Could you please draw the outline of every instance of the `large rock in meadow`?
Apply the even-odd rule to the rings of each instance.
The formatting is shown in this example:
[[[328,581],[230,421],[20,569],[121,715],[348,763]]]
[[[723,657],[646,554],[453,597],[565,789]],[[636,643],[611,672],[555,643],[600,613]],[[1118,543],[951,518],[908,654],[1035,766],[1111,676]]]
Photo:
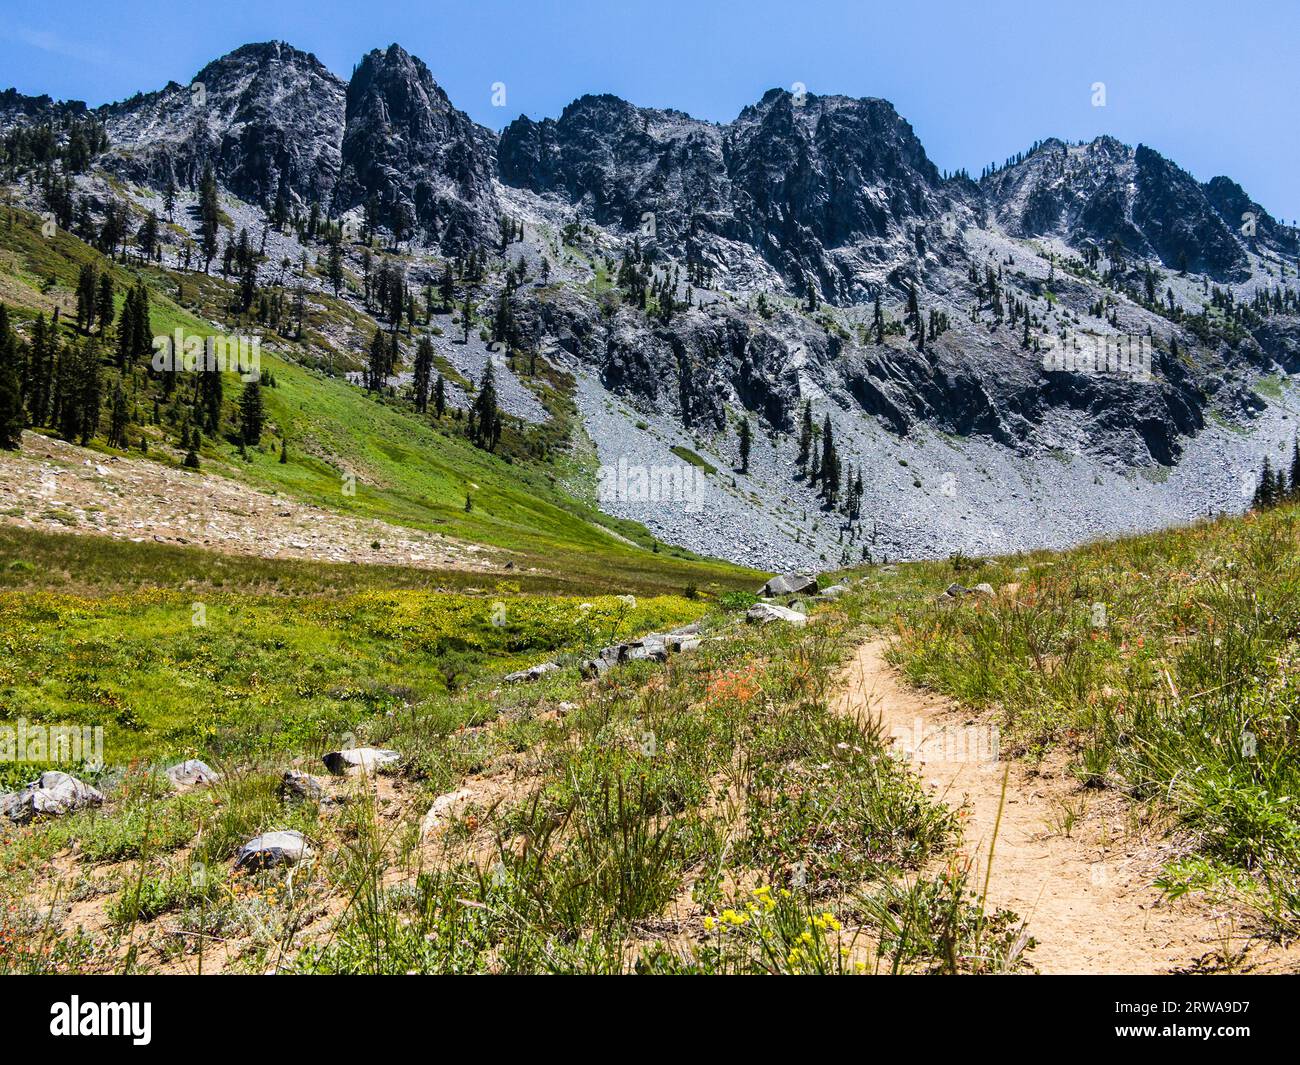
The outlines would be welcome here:
[[[398,751],[368,747],[354,747],[331,752],[323,756],[323,760],[327,768],[333,773],[339,775],[361,772],[372,773],[383,767],[395,764],[401,759]]]
[[[186,788],[214,783],[220,780],[220,774],[200,760],[190,759],[171,767],[166,770],[166,775],[174,787],[181,788]]]
[[[294,864],[312,855],[312,851],[301,832],[294,830],[279,830],[262,834],[254,838],[240,848],[236,855],[235,868],[254,870],[281,864]]]
[[[507,674],[503,679],[505,683],[529,683],[537,681],[548,674],[559,670],[560,666],[554,662],[546,662],[518,671]]]
[[[420,838],[424,839],[438,832],[444,825],[453,811],[472,797],[472,791],[463,788],[437,797],[420,823]]]
[[[762,587],[761,594],[768,597],[803,594],[811,595],[818,591],[818,582],[814,577],[795,573],[787,573],[772,578]]]
[[[319,803],[324,800],[324,790],[320,781],[312,775],[299,771],[290,769],[284,773],[279,788],[279,795],[282,801],[289,802],[301,801]]]
[[[99,790],[68,774],[57,771],[47,771],[20,791],[0,798],[0,814],[17,823],[27,823],[36,815],[61,816],[89,807],[103,804],[104,796]]]
[[[806,625],[808,620],[806,615],[798,611],[775,604],[763,603],[758,603],[749,608],[746,615],[747,621],[763,624],[781,622],[800,627]]]

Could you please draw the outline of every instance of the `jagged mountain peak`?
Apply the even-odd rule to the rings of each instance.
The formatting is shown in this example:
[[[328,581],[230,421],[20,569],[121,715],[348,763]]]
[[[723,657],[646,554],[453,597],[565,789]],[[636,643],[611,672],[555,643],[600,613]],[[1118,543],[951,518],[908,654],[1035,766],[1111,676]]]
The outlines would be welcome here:
[[[313,55],[280,41],[246,44],[204,66],[187,86],[171,82],[161,90],[102,107],[96,113],[106,125],[112,148],[106,164],[127,178],[161,188],[171,181],[180,187],[195,187],[209,165],[221,184],[243,199],[264,204],[282,193],[291,201],[318,201],[327,196],[338,176],[344,84]]]
[[[492,183],[496,169],[495,136],[455,108],[424,62],[396,44],[366,53],[347,85],[340,177],[334,196],[334,207],[345,210],[373,201],[384,224],[406,235],[418,228],[445,247],[463,250],[493,240],[499,211]]]
[[[1203,273],[1220,280],[1244,277],[1248,268],[1245,248],[1200,185],[1189,173],[1148,145],[1129,146],[1104,134],[1088,142],[1071,145],[1054,138],[1041,144],[1019,161],[987,175],[980,183],[981,192],[1001,225],[1014,236],[1056,236],[1075,246],[1093,244],[1125,257],[1156,258],[1168,269]]]
[[[204,76],[244,67],[249,64],[264,66],[279,63],[287,63],[312,68],[323,75],[340,81],[313,53],[302,50],[282,40],[271,40],[262,42],[251,42],[238,47],[207,64],[196,76],[194,80],[201,80]]]

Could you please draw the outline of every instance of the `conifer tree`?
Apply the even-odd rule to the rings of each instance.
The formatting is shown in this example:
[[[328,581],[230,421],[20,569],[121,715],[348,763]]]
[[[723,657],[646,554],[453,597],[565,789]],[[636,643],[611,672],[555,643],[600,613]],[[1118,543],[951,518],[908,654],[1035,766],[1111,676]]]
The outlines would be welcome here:
[[[430,378],[434,351],[431,340],[426,336],[420,339],[415,356],[413,368],[413,386],[416,409],[421,412],[426,412],[428,402]]]
[[[440,297],[444,313],[450,313],[454,302],[454,282],[451,265],[448,261],[444,266],[440,284]]]
[[[204,169],[200,185],[200,235],[205,274],[209,272],[212,259],[216,256],[220,216],[216,182],[210,165]]]
[[[121,376],[119,376],[115,384],[110,406],[110,421],[107,442],[109,446],[125,450],[128,446],[127,437],[127,430],[130,423],[128,400]]]
[[[1270,459],[1266,456],[1264,460],[1260,480],[1252,502],[1253,509],[1267,509],[1275,503],[1275,482]]]
[[[1290,481],[1287,494],[1287,500],[1292,501],[1300,500],[1300,436],[1293,441],[1293,451],[1290,469]]]
[[[436,380],[434,391],[434,403],[435,415],[439,420],[443,417],[446,407],[446,403],[445,382],[443,377],[440,373]]]
[[[101,335],[105,333],[112,323],[114,316],[114,290],[111,277],[108,272],[100,275],[96,303],[96,316],[98,320]]]
[[[89,332],[95,322],[98,288],[98,277],[93,265],[85,264],[80,268],[78,280],[76,300],[77,300],[76,324],[78,331]]]
[[[222,375],[219,369],[207,369],[206,364],[199,374],[199,413],[201,417],[201,423],[206,431],[214,435],[219,432],[223,401],[223,388]]]
[[[37,318],[32,331],[32,339],[29,347],[25,399],[31,424],[39,426],[48,425],[47,417],[50,407],[54,383],[57,337],[47,326],[45,317],[42,313]]]
[[[502,427],[501,415],[497,403],[493,363],[489,360],[486,365],[479,390],[471,409],[468,429],[471,439],[480,447],[490,452],[495,451],[501,435]]]
[[[21,437],[26,421],[22,392],[22,352],[16,335],[11,328],[6,307],[0,303],[0,448],[13,451],[20,447]]]
[[[101,399],[100,361],[98,340],[91,336],[79,347],[69,344],[59,361],[57,409],[57,428],[64,439],[86,446],[97,431]]]
[[[797,465],[802,474],[806,471],[811,452],[813,436],[813,424],[810,406],[810,402],[805,401],[801,419],[801,426],[798,447]]]
[[[335,296],[339,295],[343,279],[343,260],[340,240],[337,232],[332,235],[329,245],[327,264],[327,275],[333,288]]]
[[[741,472],[748,475],[752,440],[752,432],[748,415],[740,421],[739,432],[739,452],[741,463]]]
[[[120,370],[124,370],[130,365],[137,334],[137,328],[135,320],[136,310],[137,289],[132,289],[127,291],[119,318],[117,333],[117,365]]]
[[[389,363],[389,343],[382,327],[377,327],[370,346],[366,379],[366,388],[371,391],[381,391],[387,379]]]
[[[265,421],[260,381],[254,378],[246,383],[240,398],[240,415],[241,443],[245,446],[258,446]]]
[[[840,465],[833,438],[833,431],[828,413],[824,419],[822,433],[822,447],[820,468],[821,494],[826,501],[833,505],[837,498],[840,486]]]

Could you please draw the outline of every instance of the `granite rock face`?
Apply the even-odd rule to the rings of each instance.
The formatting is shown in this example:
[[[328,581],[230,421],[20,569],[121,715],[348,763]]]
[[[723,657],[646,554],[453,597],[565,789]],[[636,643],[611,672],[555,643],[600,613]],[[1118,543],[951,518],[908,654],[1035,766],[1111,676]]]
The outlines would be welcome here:
[[[465,252],[496,240],[499,209],[493,185],[496,167],[495,137],[454,107],[425,64],[395,44],[384,50],[375,49],[366,55],[347,85],[345,123],[341,148],[342,170],[333,200],[338,210],[361,206],[373,197],[384,225],[408,235],[417,230],[449,252]]]
[[[189,85],[170,83],[162,89],[98,109],[94,115],[105,124],[111,144],[105,165],[127,179],[163,189],[170,178],[178,188],[196,188],[209,165],[220,185],[244,200],[269,207],[282,190],[289,204],[325,201],[338,181],[344,125],[344,83],[313,56],[281,42],[246,45],[202,68]]]

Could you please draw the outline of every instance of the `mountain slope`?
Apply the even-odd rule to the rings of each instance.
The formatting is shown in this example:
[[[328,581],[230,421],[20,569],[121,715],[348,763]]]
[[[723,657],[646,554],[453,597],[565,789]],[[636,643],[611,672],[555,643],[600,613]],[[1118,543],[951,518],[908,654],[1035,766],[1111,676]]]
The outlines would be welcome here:
[[[162,266],[184,274],[200,232],[194,171],[212,161],[223,189],[225,258],[244,241],[257,249],[234,316],[229,288],[195,275],[210,318],[275,324],[292,361],[359,380],[376,327],[390,331],[397,348],[383,391],[409,402],[416,350],[427,339],[455,410],[465,412],[490,361],[505,410],[533,449],[572,448],[578,421],[595,447],[572,489],[607,512],[643,522],[663,539],[761,567],[1049,545],[1243,506],[1265,455],[1284,459],[1293,404],[1282,378],[1300,365],[1300,310],[1295,231],[1278,223],[1228,177],[1201,183],[1153,149],[1104,138],[1076,146],[1048,139],[979,179],[939,174],[909,125],[887,101],[772,90],[724,125],[599,95],[581,97],[554,119],[516,119],[497,137],[456,110],[425,64],[396,45],[365,55],[346,86],[289,45],[248,45],[206,68],[209,123],[200,137],[178,87],[87,113],[108,123],[110,148],[88,168],[20,196],[100,245],[115,204],[132,219],[108,250],[130,258],[142,219],[163,213],[161,159],[175,155],[185,174],[161,247]],[[709,505],[616,493],[596,499],[592,466],[704,471]],[[53,143],[71,136],[56,104],[9,96],[8,118],[30,131],[54,117]],[[812,471],[828,426],[836,445],[835,484]],[[805,408],[817,439],[799,446]],[[747,464],[739,449],[745,423],[752,443]],[[286,330],[287,304],[304,310]],[[11,149],[30,168],[26,141]]]

